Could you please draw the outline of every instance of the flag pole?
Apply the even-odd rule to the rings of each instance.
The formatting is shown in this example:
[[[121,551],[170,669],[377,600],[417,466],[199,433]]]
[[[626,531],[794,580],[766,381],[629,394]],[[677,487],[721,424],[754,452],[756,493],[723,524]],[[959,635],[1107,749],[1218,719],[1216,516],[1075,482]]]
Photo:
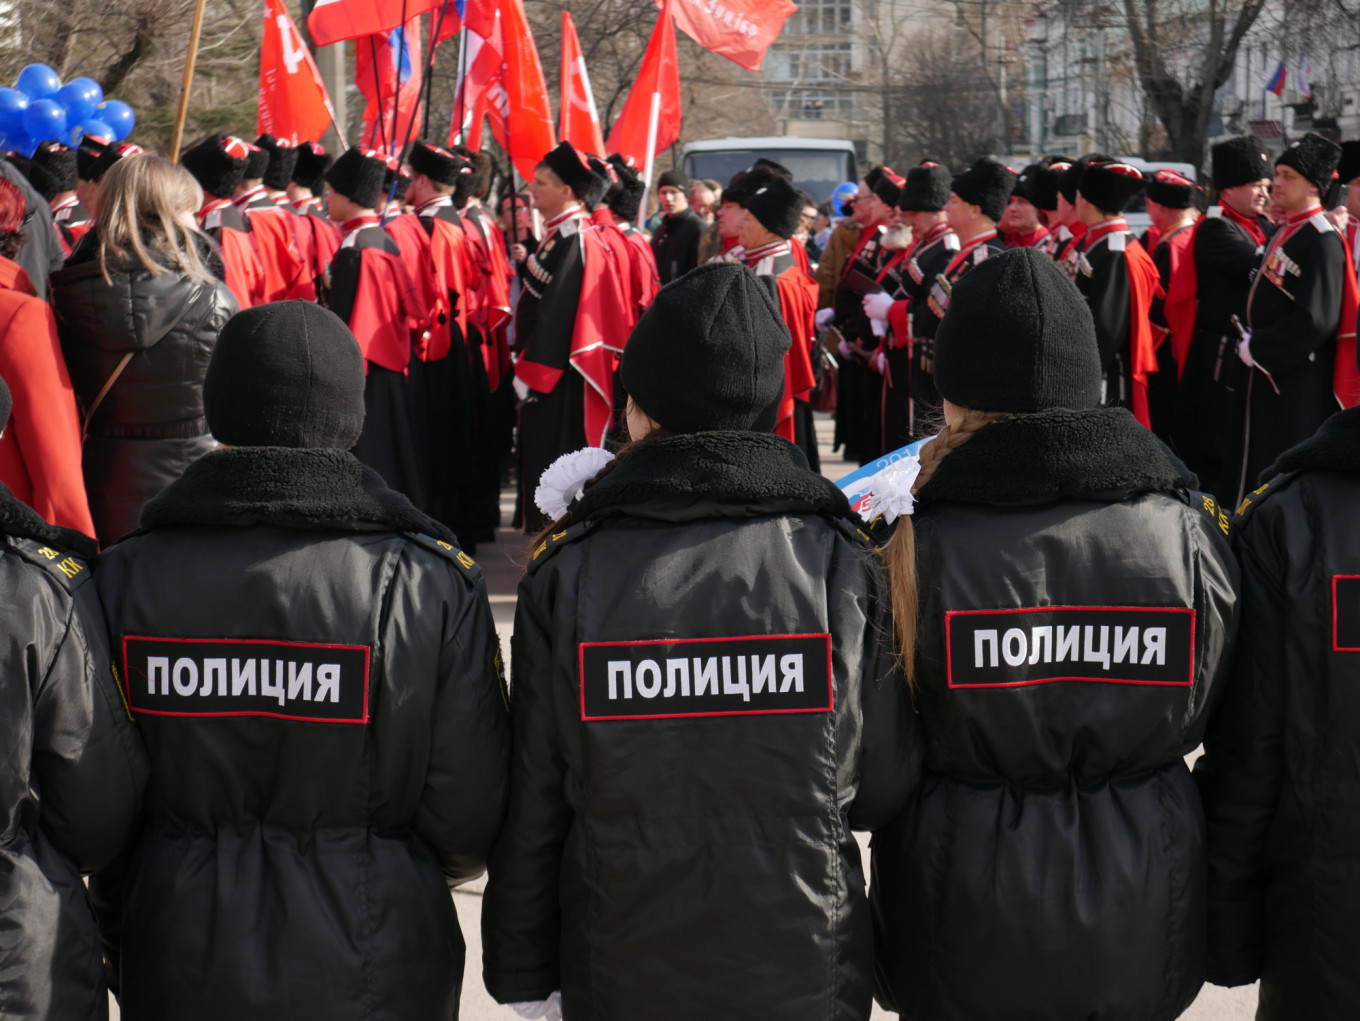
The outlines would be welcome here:
[[[430,40],[429,51],[425,76],[425,110],[422,125],[422,137],[428,139],[431,111],[432,89],[432,72],[435,61],[435,51],[438,44],[441,40],[440,35],[450,0],[444,0],[436,23],[432,15],[433,29]],[[407,136],[408,140],[414,123],[415,111],[412,112],[412,125],[408,126]]]
[[[466,92],[468,33],[467,25],[463,24],[460,34],[458,84],[458,135],[460,144],[466,145],[465,128],[466,106],[467,101]]]
[[[378,107],[374,121],[378,136],[381,140],[383,148],[387,147],[385,123],[382,108],[382,77],[379,71],[375,35],[369,34],[369,40],[373,73]],[[369,135],[365,143],[368,148],[374,148],[374,129],[370,126]]]
[[[661,102],[661,94],[659,86],[652,95],[644,170],[644,189],[639,207],[637,227],[643,229],[647,216],[647,201],[650,194],[655,158],[655,148],[659,125],[659,117]]]
[[[169,152],[169,160],[178,161],[186,119],[191,87],[200,41],[205,12],[206,0],[196,0],[188,49]]]

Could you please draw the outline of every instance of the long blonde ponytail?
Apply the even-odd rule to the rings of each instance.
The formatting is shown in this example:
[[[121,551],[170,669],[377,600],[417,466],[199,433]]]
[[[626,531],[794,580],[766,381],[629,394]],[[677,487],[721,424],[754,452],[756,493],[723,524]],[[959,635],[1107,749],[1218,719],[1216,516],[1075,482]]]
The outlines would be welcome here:
[[[882,553],[887,570],[899,659],[909,684],[914,690],[916,685],[916,652],[920,607],[920,592],[917,574],[915,533],[911,515],[904,515],[898,519],[896,530]],[[980,429],[1000,417],[1002,413],[965,410],[962,418],[945,428],[923,447],[920,456],[920,471],[912,488],[913,494],[920,492],[930,480],[946,457],[969,440]]]

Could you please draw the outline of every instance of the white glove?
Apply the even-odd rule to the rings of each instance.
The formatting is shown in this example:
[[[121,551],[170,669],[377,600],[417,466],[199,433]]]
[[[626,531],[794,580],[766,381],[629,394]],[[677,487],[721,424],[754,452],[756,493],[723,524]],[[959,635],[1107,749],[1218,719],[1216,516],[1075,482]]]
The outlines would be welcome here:
[[[886,369],[886,356],[884,352],[880,351],[876,351],[871,357],[870,362],[871,367],[879,374],[884,374]]]
[[[530,387],[518,377],[512,378],[512,386],[520,401],[526,400],[532,392]]]
[[[1255,368],[1256,364],[1250,352],[1249,343],[1252,336],[1248,332],[1238,343],[1237,350],[1240,360],[1248,366]]]
[[[818,331],[824,330],[830,323],[834,317],[835,313],[834,309],[830,308],[826,308],[817,311],[814,320],[815,326]]]
[[[848,359],[852,357],[852,350],[848,343],[843,339],[841,339],[838,344],[838,350],[842,358]]]
[[[894,301],[891,295],[885,292],[876,292],[864,296],[862,303],[864,311],[869,318],[876,320],[886,320]]]
[[[544,1019],[544,1021],[561,1021],[562,1017],[561,1006],[561,991],[554,991],[546,1000],[538,1002],[529,1002],[513,1003],[509,1005],[521,1018],[532,1019]]]

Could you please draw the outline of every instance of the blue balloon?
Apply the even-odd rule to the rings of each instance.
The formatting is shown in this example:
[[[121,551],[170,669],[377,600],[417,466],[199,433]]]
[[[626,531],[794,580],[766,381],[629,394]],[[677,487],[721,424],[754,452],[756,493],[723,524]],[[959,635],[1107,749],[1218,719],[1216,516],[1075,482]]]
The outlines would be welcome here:
[[[102,90],[98,83],[88,78],[77,78],[63,86],[53,98],[66,107],[68,122],[78,124],[91,117],[104,98]]]
[[[847,181],[838,186],[834,191],[831,198],[833,210],[837,216],[846,216],[845,201],[857,194],[858,188],[856,183]]]
[[[5,143],[6,151],[16,153],[30,159],[35,153],[38,143],[22,132],[5,134]]]
[[[32,101],[24,112],[23,117],[24,128],[29,137],[38,142],[60,139],[65,134],[67,123],[66,109],[54,99],[46,98]]]
[[[33,99],[46,98],[55,94],[62,86],[57,72],[46,64],[35,63],[27,66],[20,72],[16,84],[17,88]]]
[[[0,133],[9,134],[20,134],[24,133],[23,120],[23,115],[29,104],[29,99],[25,94],[13,88],[7,87],[0,87]]]
[[[101,139],[112,140],[114,136],[114,131],[109,125],[100,120],[92,118],[84,121],[72,134],[71,146],[77,147],[84,135],[96,136]]]
[[[122,141],[131,133],[135,125],[135,116],[133,110],[127,103],[117,100],[109,100],[97,107],[97,118],[113,130],[115,141]]]

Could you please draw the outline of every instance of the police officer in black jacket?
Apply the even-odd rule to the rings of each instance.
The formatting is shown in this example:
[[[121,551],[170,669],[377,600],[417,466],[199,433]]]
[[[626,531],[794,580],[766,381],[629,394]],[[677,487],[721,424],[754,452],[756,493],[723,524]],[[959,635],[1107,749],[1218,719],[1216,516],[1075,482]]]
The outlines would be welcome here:
[[[127,1019],[449,1021],[457,1017],[465,948],[448,888],[480,875],[504,813],[509,732],[497,641],[479,569],[445,528],[422,514],[349,453],[362,428],[364,379],[361,352],[340,319],[312,303],[288,302],[252,308],[229,321],[216,344],[205,387],[207,421],[226,448],[203,456],[144,510],[141,529],[107,551],[99,579],[129,705],[150,751],[156,773],[124,884],[102,889],[114,934],[121,918],[121,1002]]]
[[[54,1021],[106,1018],[108,1002],[101,949],[81,875],[108,865],[134,822],[147,776],[146,757],[117,690],[104,620],[91,575],[96,549],[92,538],[47,524],[0,483],[0,725],[3,729],[4,767],[0,771],[0,932],[0,1015],[9,1021]],[[0,379],[0,434],[10,414],[10,392]]]
[[[570,509],[537,547],[520,588],[514,639],[514,758],[510,815],[492,860],[483,916],[484,979],[492,996],[538,1018],[558,990],[565,1018],[729,1021],[866,1019],[871,1009],[871,927],[858,848],[850,830],[881,827],[901,809],[919,761],[908,691],[884,640],[889,624],[878,565],[838,489],[811,471],[797,447],[767,431],[774,425],[789,337],[773,297],[752,270],[716,262],[663,289],[631,336],[621,368],[635,444],[581,491],[592,470],[568,461],[546,474],[539,494],[550,517]]]
[[[1333,415],[1314,437],[1285,453],[1272,469],[1273,479],[1247,496],[1233,532],[1242,569],[1243,641],[1220,711],[1211,722],[1194,772],[1204,798],[1209,838],[1209,981],[1234,987],[1260,980],[1259,1021],[1353,1018],[1360,1002],[1360,768],[1360,533],[1354,527],[1360,508],[1360,408]]]
[[[890,475],[875,486],[874,505],[903,516],[887,554],[900,642],[912,665],[926,746],[923,779],[901,820],[874,836],[874,890],[880,1002],[907,1018],[934,1021],[1012,1021],[1017,1018],[1171,1021],[1193,1001],[1204,979],[1204,823],[1197,792],[1182,757],[1198,745],[1236,634],[1238,573],[1225,534],[1227,520],[1210,497],[1191,491],[1193,476],[1124,408],[1100,408],[1101,369],[1091,312],[1061,269],[1032,248],[991,257],[958,284],[938,335],[936,373],[949,425],[922,453],[919,477]]]

